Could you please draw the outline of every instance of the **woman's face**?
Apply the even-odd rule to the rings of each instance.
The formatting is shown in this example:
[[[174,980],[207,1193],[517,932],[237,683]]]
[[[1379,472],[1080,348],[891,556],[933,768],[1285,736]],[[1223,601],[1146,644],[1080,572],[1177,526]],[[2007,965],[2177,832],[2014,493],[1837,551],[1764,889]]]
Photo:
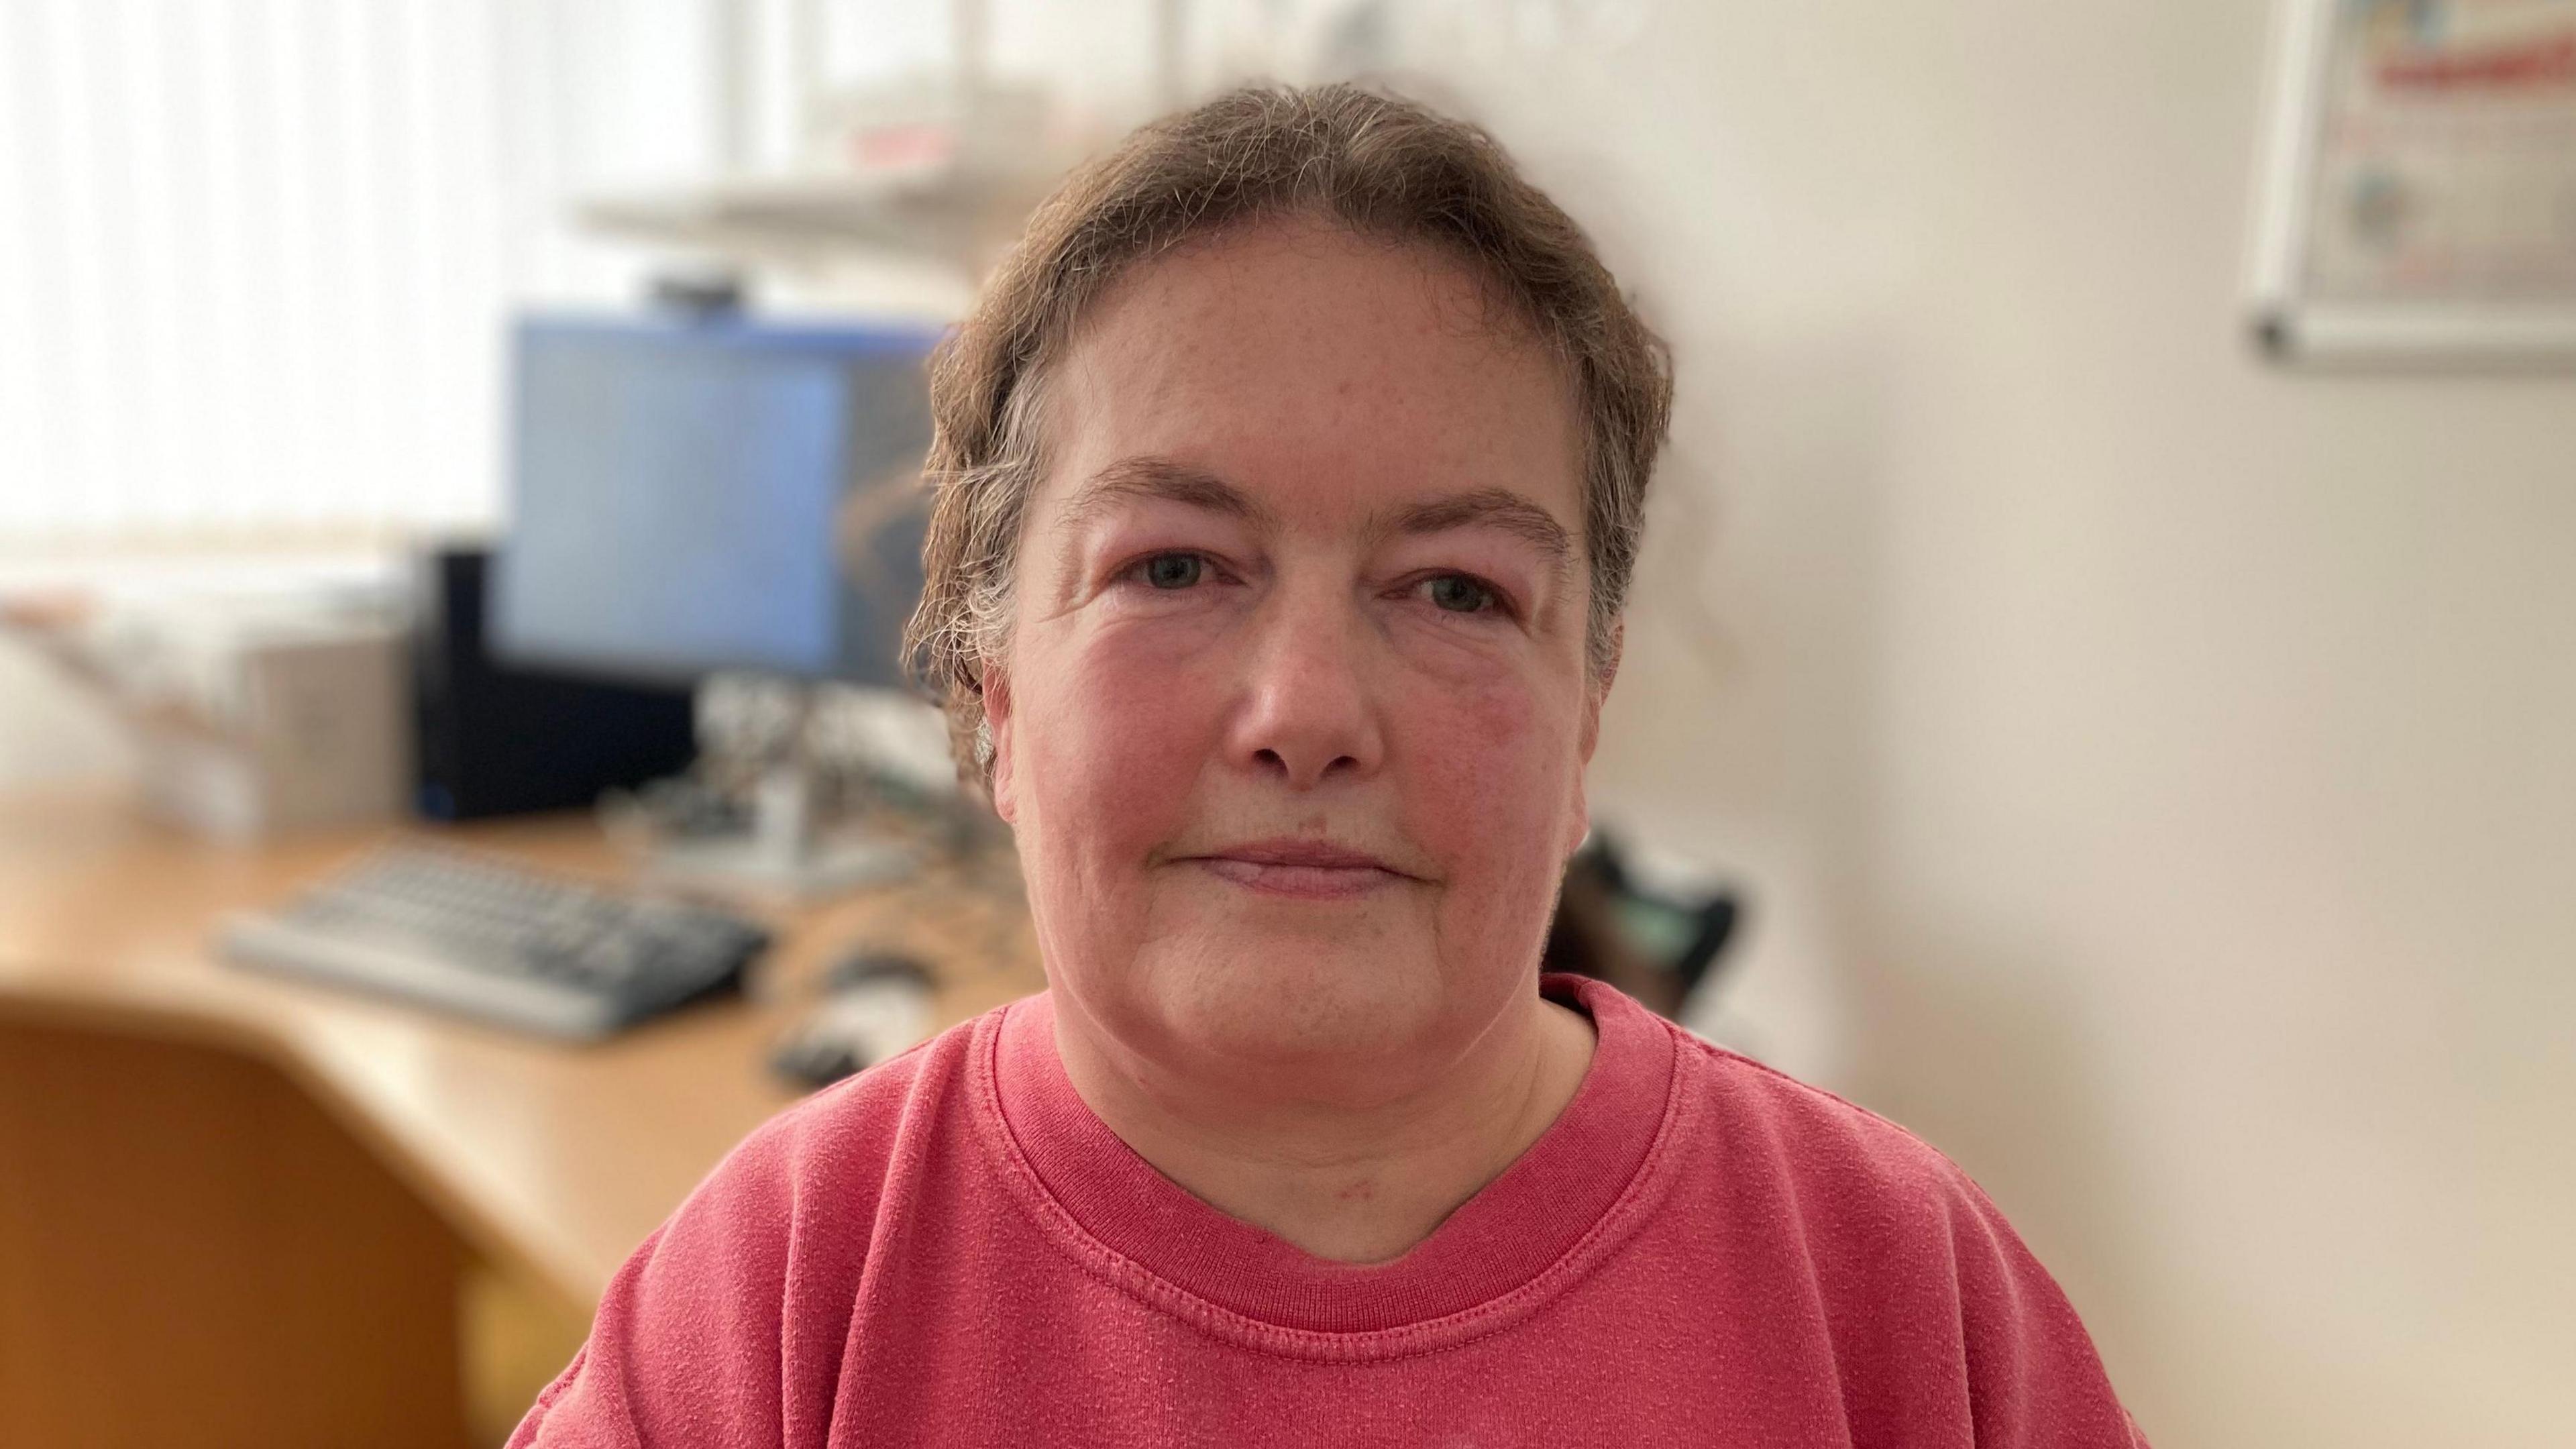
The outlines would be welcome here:
[[[1377,1097],[1411,1090],[1456,1059],[1526,994],[1563,865],[1585,829],[1581,774],[1595,735],[1600,695],[1587,669],[1579,439],[1568,380],[1539,343],[1492,305],[1472,274],[1430,250],[1361,240],[1318,223],[1278,222],[1195,242],[1123,279],[1086,319],[1046,397],[1050,470],[1029,504],[1007,653],[987,674],[998,809],[1014,824],[1051,980],[1085,1020],[1145,1061],[1308,1097]]]

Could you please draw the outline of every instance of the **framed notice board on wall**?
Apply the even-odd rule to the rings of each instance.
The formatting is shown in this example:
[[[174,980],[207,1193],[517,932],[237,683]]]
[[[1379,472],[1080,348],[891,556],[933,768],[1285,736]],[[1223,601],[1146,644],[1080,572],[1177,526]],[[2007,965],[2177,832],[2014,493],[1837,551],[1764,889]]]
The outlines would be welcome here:
[[[2256,205],[2251,324],[2261,349],[2281,361],[2528,363],[2576,367],[2576,0],[2280,0],[2272,114]]]

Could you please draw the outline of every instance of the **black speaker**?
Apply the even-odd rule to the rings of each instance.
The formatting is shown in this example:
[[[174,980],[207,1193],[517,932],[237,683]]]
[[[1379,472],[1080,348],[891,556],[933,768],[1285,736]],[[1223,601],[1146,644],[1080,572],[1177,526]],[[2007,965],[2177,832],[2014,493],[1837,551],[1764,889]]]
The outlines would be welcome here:
[[[638,785],[685,769],[695,755],[693,691],[685,687],[614,684],[503,664],[490,657],[484,640],[487,550],[450,547],[427,552],[417,562],[418,609],[411,653],[417,771],[415,807],[424,818],[454,820],[588,806],[605,790]]]

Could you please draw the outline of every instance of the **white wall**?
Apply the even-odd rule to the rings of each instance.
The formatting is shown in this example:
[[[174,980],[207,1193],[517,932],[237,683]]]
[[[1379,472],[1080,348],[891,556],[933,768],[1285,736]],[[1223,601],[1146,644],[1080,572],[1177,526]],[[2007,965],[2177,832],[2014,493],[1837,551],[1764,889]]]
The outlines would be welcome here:
[[[1931,1137],[1984,1180],[2071,1292],[2144,1426],[2160,1445],[2563,1445],[2576,1430],[2576,1240],[2576,376],[2285,376],[2248,357],[2235,308],[2268,41],[2268,7],[2242,0],[1735,1],[1654,6],[1638,35],[1542,59],[1500,44],[1434,64],[1597,230],[1675,340],[1682,410],[1595,789],[1604,812],[1748,871],[1758,910],[1741,991],[1794,1061]]]

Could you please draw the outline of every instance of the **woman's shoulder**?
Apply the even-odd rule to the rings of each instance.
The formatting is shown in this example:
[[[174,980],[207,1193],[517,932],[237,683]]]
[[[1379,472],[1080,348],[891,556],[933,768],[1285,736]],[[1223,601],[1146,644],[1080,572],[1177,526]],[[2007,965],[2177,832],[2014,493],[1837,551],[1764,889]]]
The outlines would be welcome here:
[[[824,1190],[831,1201],[850,1202],[852,1189],[864,1189],[900,1168],[905,1151],[920,1152],[922,1135],[961,1126],[975,1035],[1008,1008],[963,1021],[907,1050],[815,1092],[776,1114],[750,1133],[710,1173],[692,1199],[714,1190],[730,1195],[784,1200]]]
[[[1965,1170],[1921,1136],[1873,1110],[1674,1026],[1683,1064],[1679,1083],[1695,1109],[1697,1133],[1715,1136],[1710,1163],[1739,1181],[1748,1175],[1767,1180],[1798,1201],[1848,1211],[1866,1208],[1865,1217],[1887,1229],[1906,1224],[1955,1229],[1963,1217],[2002,1226],[2001,1214]]]
[[[974,1037],[1006,1007],[951,1027],[921,1044],[805,1097],[758,1126],[723,1157],[628,1261],[628,1275],[720,1273],[727,1277],[780,1286],[790,1276],[830,1266],[813,1258],[846,1258],[839,1268],[858,1270],[880,1206],[926,1172],[955,1161],[955,1139],[966,1132]]]
[[[1978,1441],[2143,1443],[2113,1393],[2074,1306],[1984,1190],[1959,1165],[1914,1132],[1854,1102],[1676,1029],[1686,1110],[1693,1114],[1687,1189],[1675,1218],[1702,1254],[1713,1239],[1730,1269],[1792,1280],[1823,1315],[1849,1398],[1867,1412],[1902,1419],[1928,1383],[1945,1384],[1975,1408]]]
[[[828,1418],[830,1378],[886,1204],[952,1168],[956,1136],[966,1131],[973,1041],[998,1012],[964,1023],[902,1054],[812,1095],[765,1122],[724,1157],[614,1275],[580,1356],[539,1399],[512,1442],[617,1442],[780,1442],[782,1423]]]

